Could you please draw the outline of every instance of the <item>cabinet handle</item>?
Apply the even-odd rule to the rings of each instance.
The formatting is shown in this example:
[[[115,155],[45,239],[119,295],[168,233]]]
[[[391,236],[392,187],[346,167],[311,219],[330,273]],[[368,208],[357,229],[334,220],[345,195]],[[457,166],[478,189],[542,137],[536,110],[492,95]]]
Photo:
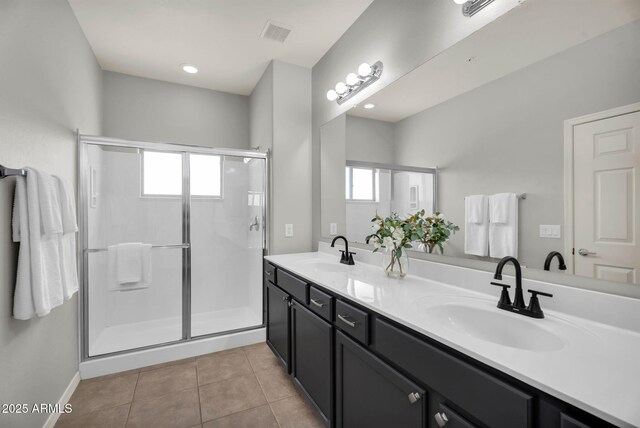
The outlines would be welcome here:
[[[289,297],[287,296],[285,296],[283,297],[282,298],[283,301],[288,301],[289,299]]]
[[[346,319],[346,315],[342,315],[338,314],[338,318],[343,322],[349,326],[353,328],[357,327],[356,326],[356,322],[354,321],[350,321],[347,317]]]
[[[434,416],[434,418],[439,427],[443,427],[449,422],[448,418],[444,412],[440,412],[442,413],[436,413]]]
[[[271,271],[265,271],[265,274],[268,276],[270,276],[274,273]]]
[[[408,394],[408,398],[411,404],[413,404],[420,400],[421,396],[418,392],[412,392]]]
[[[324,307],[325,305],[322,301],[314,300],[315,299],[310,299],[311,303],[320,308]]]

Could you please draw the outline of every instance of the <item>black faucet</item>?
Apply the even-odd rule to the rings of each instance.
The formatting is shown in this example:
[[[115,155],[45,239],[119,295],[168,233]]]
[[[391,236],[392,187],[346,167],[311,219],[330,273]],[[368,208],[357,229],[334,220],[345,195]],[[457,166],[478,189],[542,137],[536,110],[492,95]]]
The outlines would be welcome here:
[[[559,262],[559,270],[566,270],[567,268],[563,257],[561,253],[557,251],[551,251],[547,256],[544,264],[544,268],[545,272],[550,270],[551,263],[554,257],[557,257]]]
[[[340,263],[350,265],[355,265],[355,263],[353,259],[353,255],[357,253],[353,252],[349,252],[348,242],[346,238],[343,236],[336,236],[333,240],[330,247],[334,247],[335,245],[336,240],[340,239],[344,240],[345,244],[345,250],[340,250],[341,254],[341,256]]]
[[[497,307],[504,310],[535,318],[544,318],[544,314],[540,306],[537,295],[549,297],[553,297],[551,294],[534,290],[528,290],[532,295],[530,299],[529,305],[525,307],[522,286],[522,276],[521,267],[517,259],[513,257],[507,256],[500,260],[498,264],[493,278],[497,280],[502,280],[502,271],[505,265],[510,262],[514,264],[515,270],[516,289],[513,303],[511,302],[508,291],[509,285],[493,282],[491,284],[502,287],[502,292]]]

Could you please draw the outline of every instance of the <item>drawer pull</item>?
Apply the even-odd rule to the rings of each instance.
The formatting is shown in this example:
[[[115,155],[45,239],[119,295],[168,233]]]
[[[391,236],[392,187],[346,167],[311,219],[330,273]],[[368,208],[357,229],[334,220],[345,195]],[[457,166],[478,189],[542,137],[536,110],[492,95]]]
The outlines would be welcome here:
[[[346,315],[342,315],[338,314],[338,318],[343,322],[349,326],[353,328],[357,327],[356,326],[356,322],[354,321],[350,321],[347,317]]]
[[[421,396],[420,394],[416,392],[413,392],[408,394],[408,398],[411,404],[413,404],[420,400]]]
[[[326,305],[321,301],[319,301],[314,299],[310,299],[311,303],[320,308],[324,307]]]
[[[439,412],[434,415],[434,418],[439,427],[443,427],[449,422],[448,418],[444,412]]]
[[[282,297],[283,302],[284,301],[288,301],[289,300],[289,296],[286,296]]]
[[[273,271],[265,271],[265,273],[267,276],[271,276],[273,273]]]

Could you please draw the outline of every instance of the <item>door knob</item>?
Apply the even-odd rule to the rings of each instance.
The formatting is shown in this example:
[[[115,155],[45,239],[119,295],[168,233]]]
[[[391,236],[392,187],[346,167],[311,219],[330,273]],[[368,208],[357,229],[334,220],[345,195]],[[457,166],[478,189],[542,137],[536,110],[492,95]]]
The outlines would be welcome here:
[[[449,422],[448,418],[444,412],[439,412],[434,415],[434,418],[439,427],[443,427]]]
[[[578,250],[578,254],[582,256],[596,255],[597,253],[595,252],[591,252],[586,249],[582,248]]]

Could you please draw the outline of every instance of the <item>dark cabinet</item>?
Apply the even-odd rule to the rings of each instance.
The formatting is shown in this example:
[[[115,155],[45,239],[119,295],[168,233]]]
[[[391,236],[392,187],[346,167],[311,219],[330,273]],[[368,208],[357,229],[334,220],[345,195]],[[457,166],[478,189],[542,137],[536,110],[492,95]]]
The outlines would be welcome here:
[[[333,326],[304,307],[294,300],[291,310],[291,372],[294,379],[316,406],[328,426],[332,419],[333,383],[332,379],[333,359],[333,351],[332,342]]]
[[[289,307],[291,299],[289,295],[281,290],[270,282],[266,280],[265,285],[266,323],[266,341],[288,372],[290,368],[290,309]]]
[[[427,426],[426,415],[427,400],[425,396],[425,390],[416,385],[341,332],[336,331],[336,426],[343,428],[379,428],[421,428]]]

